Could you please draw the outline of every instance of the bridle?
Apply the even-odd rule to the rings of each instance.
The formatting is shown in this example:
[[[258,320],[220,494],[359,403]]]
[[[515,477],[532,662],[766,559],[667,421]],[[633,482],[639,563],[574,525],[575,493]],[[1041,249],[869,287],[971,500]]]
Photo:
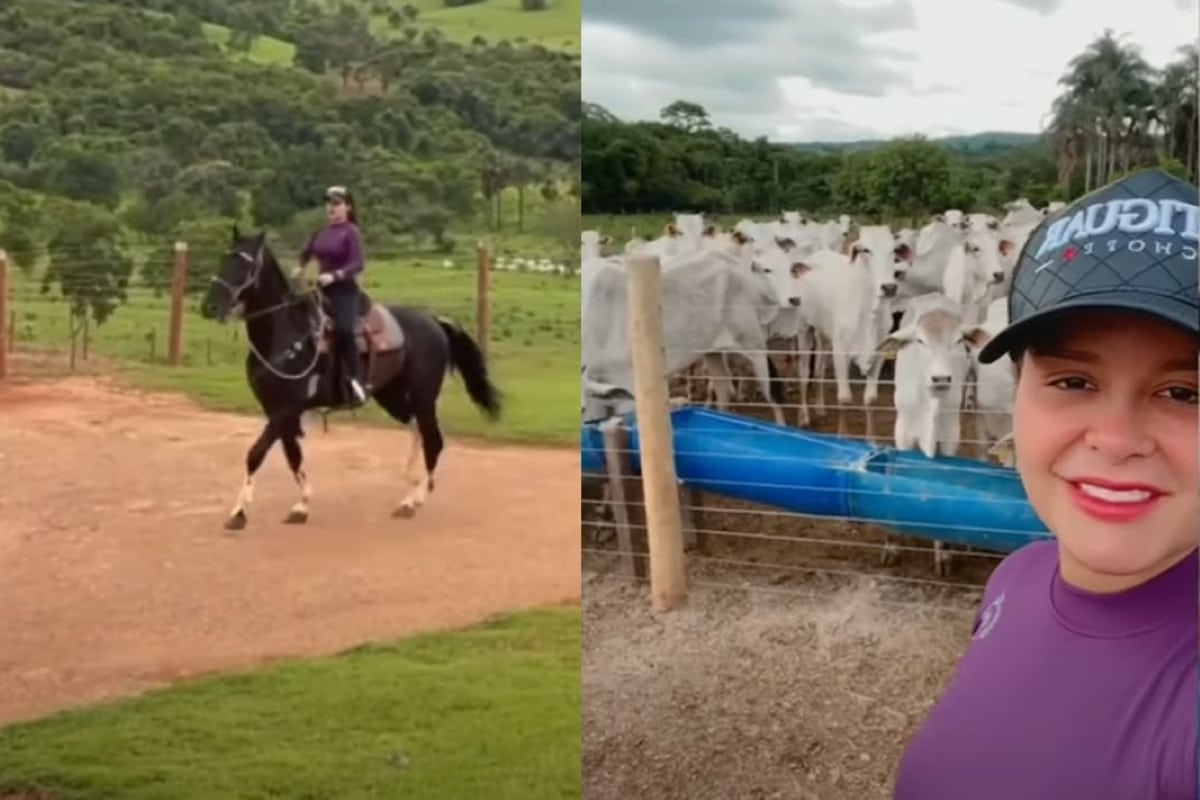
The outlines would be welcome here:
[[[228,252],[227,257],[238,257],[251,264],[251,268],[243,282],[235,286],[228,282],[219,274],[212,276],[211,281],[220,286],[228,293],[234,308],[243,307],[242,293],[251,288],[257,286],[265,263],[263,256],[263,249],[260,245],[253,255],[242,250],[235,249]],[[299,373],[290,375],[277,370],[271,363],[256,347],[252,339],[247,335],[247,343],[251,351],[261,364],[275,376],[285,380],[297,380],[307,377],[315,367],[321,356],[321,352],[317,342],[318,334],[310,323],[307,338],[312,343],[314,352],[312,361]],[[239,314],[244,321],[267,315],[308,301],[315,292],[316,288],[309,288],[298,296],[293,295],[290,299],[255,311],[249,314]],[[288,348],[298,350],[304,340],[300,339]]]
[[[233,309],[243,305],[241,296],[244,291],[257,285],[264,263],[261,246],[253,255],[244,251],[235,249],[227,252],[227,258],[237,257],[251,264],[251,268],[243,282],[236,286],[232,285],[219,274],[212,276],[211,281],[225,289],[229,296]],[[262,309],[244,317],[249,318],[273,311],[274,307],[269,309]]]

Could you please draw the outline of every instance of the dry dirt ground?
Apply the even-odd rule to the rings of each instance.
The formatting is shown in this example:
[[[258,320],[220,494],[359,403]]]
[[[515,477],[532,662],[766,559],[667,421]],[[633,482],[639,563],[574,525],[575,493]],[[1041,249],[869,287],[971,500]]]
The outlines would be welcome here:
[[[504,610],[579,600],[580,561],[572,530],[577,517],[578,455],[575,451],[474,445],[450,440],[442,456],[435,493],[413,519],[394,519],[390,513],[404,491],[401,477],[409,443],[407,430],[339,425],[335,416],[324,434],[319,420],[306,422],[305,463],[314,486],[310,523],[300,527],[280,522],[298,494],[278,445],[261,469],[247,530],[230,536],[221,527],[241,481],[245,451],[261,426],[255,418],[207,412],[179,396],[144,394],[96,377],[0,382],[0,665],[0,724],[142,690],[187,677],[300,655],[324,654],[421,630],[470,624]]]
[[[692,586],[686,607],[664,614],[651,613],[647,588],[597,567],[585,570],[583,597],[583,797],[588,800],[718,798],[725,800],[788,798],[795,800],[887,800],[901,749],[941,689],[969,635],[975,607],[970,599],[931,601],[921,589],[902,589],[818,576],[788,590],[766,591],[759,582],[744,576],[745,589]],[[703,581],[710,570],[692,568],[692,580]],[[718,579],[727,583],[731,576],[724,569]]]
[[[935,577],[930,541],[896,536],[903,549],[898,564],[884,568],[878,561],[884,530],[847,521],[805,517],[699,492],[684,500],[692,506],[699,545],[687,555],[690,596],[686,608],[658,616],[650,611],[648,587],[620,573],[615,539],[599,544],[593,537],[594,486],[584,491],[583,797],[593,800],[628,797],[829,800],[888,800],[902,748],[941,691],[968,639],[982,585],[998,561],[997,554],[965,553],[956,557],[949,578]],[[886,442],[893,424],[890,387],[882,388],[876,434]],[[743,405],[732,411],[769,420],[768,409]],[[851,414],[849,429],[860,436],[866,428],[862,414]],[[835,421],[831,413],[816,429],[832,433]],[[795,425],[795,407],[787,415]]]

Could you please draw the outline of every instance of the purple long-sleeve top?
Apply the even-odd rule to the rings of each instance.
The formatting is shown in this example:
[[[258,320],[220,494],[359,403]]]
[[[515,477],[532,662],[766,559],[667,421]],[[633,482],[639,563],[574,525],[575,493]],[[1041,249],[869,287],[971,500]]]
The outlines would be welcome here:
[[[365,259],[358,229],[354,223],[348,221],[339,223],[331,223],[316,232],[302,251],[300,257],[301,268],[313,258],[317,259],[320,272],[333,274],[338,281],[353,282],[365,267]]]
[[[899,768],[893,800],[1193,800],[1197,799],[1198,699],[1196,607],[1198,587],[1196,552],[1146,584],[1114,594],[1093,594],[1069,585],[1060,576],[1056,541],[1023,546],[998,566],[989,580],[971,641],[943,695],[909,743]]]

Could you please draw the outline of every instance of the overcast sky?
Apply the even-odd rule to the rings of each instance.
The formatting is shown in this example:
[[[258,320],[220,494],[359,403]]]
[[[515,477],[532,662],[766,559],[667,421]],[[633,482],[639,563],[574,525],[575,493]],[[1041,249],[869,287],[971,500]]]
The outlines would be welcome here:
[[[623,119],[657,119],[660,108],[679,98],[704,105],[715,122],[749,137],[764,135],[780,141],[840,141],[924,133],[934,136],[992,130],[1038,132],[1059,88],[1056,83],[1070,60],[1108,27],[1140,46],[1149,63],[1159,67],[1175,57],[1175,48],[1196,39],[1200,22],[1194,0],[811,0],[583,0],[583,99],[602,105]]]

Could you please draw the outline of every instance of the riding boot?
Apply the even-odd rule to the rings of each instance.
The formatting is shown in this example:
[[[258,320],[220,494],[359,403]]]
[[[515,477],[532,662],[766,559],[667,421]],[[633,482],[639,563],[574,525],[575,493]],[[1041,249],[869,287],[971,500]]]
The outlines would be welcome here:
[[[359,406],[365,403],[366,395],[359,376],[357,344],[352,336],[347,336],[341,345],[344,382],[347,388],[347,401],[352,406]]]

